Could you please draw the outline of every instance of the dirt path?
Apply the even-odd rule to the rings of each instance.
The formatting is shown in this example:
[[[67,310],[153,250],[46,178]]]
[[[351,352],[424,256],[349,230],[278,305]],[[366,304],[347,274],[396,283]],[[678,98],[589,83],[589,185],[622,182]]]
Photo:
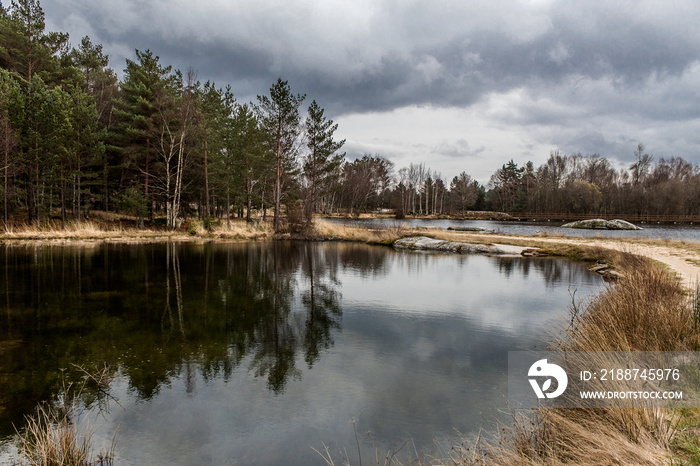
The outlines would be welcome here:
[[[535,238],[538,243],[552,243],[563,244],[584,245],[609,249],[620,250],[647,257],[667,265],[669,269],[677,274],[685,287],[693,289],[700,284],[700,254],[676,247],[633,243],[629,243],[622,241],[608,241],[599,239],[577,238]],[[505,241],[516,239],[520,241],[533,240],[533,237],[519,236],[505,236],[491,235],[495,242]]]

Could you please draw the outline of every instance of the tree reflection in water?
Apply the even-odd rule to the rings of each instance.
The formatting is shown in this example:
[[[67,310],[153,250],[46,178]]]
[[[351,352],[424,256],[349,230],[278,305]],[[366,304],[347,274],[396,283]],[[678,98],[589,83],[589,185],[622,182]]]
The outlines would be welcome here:
[[[0,375],[3,386],[0,396],[0,435],[9,435],[38,402],[49,399],[60,390],[64,378],[78,378],[80,374],[70,370],[73,364],[88,368],[109,365],[114,373],[126,377],[133,392],[143,399],[151,399],[173,379],[185,374],[188,392],[196,391],[191,373],[197,369],[205,380],[222,376],[225,380],[246,360],[251,374],[265,379],[269,390],[282,393],[288,380],[303,376],[297,363],[302,359],[310,369],[324,351],[333,345],[333,333],[339,331],[342,314],[337,269],[345,261],[355,261],[351,248],[323,247],[315,243],[263,242],[222,245],[159,244],[131,246],[104,245],[90,248],[55,247],[5,248],[3,257],[5,324],[0,335]],[[382,261],[375,256],[366,270],[381,268]]]
[[[354,416],[368,405],[366,424],[390,437],[408,419],[421,414],[426,430],[409,435],[430,439],[430,430],[448,421],[450,429],[464,421],[452,416],[445,403],[466,404],[464,381],[469,380],[469,395],[480,403],[499,395],[490,388],[504,377],[502,355],[530,341],[562,311],[561,283],[586,283],[586,269],[565,261],[417,253],[351,243],[276,242],[179,244],[9,247],[2,251],[0,290],[4,294],[0,333],[0,436],[9,437],[38,403],[59,395],[64,379],[69,382],[83,376],[72,364],[92,370],[108,364],[117,381],[112,388],[151,416],[137,422],[174,422],[158,402],[177,400],[179,388],[193,400],[189,407],[210,405],[212,416],[226,412],[246,417],[248,403],[265,400],[265,407],[256,407],[254,424],[267,414],[269,435],[277,439],[279,419],[292,419],[296,408],[318,404],[327,416]],[[88,406],[99,401],[99,393],[86,390],[83,401]],[[288,445],[304,442],[304,435],[317,436],[312,427]],[[539,285],[554,287],[543,298]],[[220,412],[217,402],[236,405]],[[320,412],[311,409],[295,415],[304,416]],[[475,366],[480,378],[470,378]]]

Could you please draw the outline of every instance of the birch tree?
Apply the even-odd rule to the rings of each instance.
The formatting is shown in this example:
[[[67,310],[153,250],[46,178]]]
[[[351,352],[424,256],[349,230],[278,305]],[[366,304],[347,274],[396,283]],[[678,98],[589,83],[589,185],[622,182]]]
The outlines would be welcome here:
[[[157,141],[156,148],[161,166],[160,174],[157,178],[166,209],[166,223],[169,228],[176,228],[176,221],[179,216],[184,185],[184,178],[189,152],[190,134],[195,126],[196,104],[196,79],[193,71],[188,71],[187,84],[176,87],[163,87],[156,101],[155,128],[158,132],[155,139]],[[178,73],[177,80],[181,84],[181,77]]]

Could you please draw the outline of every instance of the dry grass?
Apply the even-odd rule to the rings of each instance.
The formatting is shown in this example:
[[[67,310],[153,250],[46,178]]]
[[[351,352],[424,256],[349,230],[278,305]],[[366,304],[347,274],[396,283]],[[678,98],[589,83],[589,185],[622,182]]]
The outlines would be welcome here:
[[[168,240],[173,241],[196,241],[204,239],[222,239],[226,240],[237,239],[249,240],[273,237],[272,227],[267,223],[259,224],[248,223],[240,220],[235,220],[227,227],[225,223],[214,227],[209,232],[204,228],[201,222],[189,222],[178,230],[154,229],[140,229],[132,227],[122,227],[119,223],[95,222],[68,223],[64,228],[59,221],[39,226],[23,224],[8,227],[0,236],[0,241],[8,243],[44,242],[59,243],[81,243],[99,241],[124,242],[147,242]]]
[[[354,241],[375,244],[389,244],[398,239],[418,230],[405,228],[398,220],[395,226],[391,228],[375,229],[371,229],[336,223],[321,219],[314,220],[314,227],[312,236],[321,239]]]
[[[95,385],[98,391],[98,398],[113,399],[107,391],[111,377],[110,368],[106,366],[93,372],[88,371],[81,367],[75,366],[82,375],[82,382],[77,384],[64,382],[62,394],[56,398],[55,403],[43,403],[38,406],[34,415],[26,417],[26,425],[21,432],[17,432],[17,448],[20,458],[13,464],[39,466],[112,466],[115,455],[116,435],[112,439],[111,445],[107,451],[93,452],[93,438],[94,430],[84,421],[80,427],[75,421],[81,395],[88,384]],[[100,410],[107,408],[100,401]]]
[[[626,254],[618,254],[617,263],[624,273],[624,280],[616,286],[608,288],[596,297],[583,315],[578,316],[575,328],[569,334],[567,339],[558,345],[563,349],[573,351],[694,351],[699,347],[698,335],[692,323],[692,311],[688,303],[687,294],[667,271],[643,258]]]
[[[35,415],[27,419],[27,425],[24,430],[19,436],[18,449],[24,461],[19,464],[28,464],[34,466],[78,466],[113,465],[113,459],[114,441],[108,453],[102,452],[96,455],[92,453],[92,431],[88,429],[80,433],[72,418],[71,410],[58,409],[48,405],[42,405],[38,407]]]
[[[682,414],[677,410],[650,408],[641,401],[638,407],[621,409],[540,409],[530,416],[515,416],[512,425],[501,427],[497,441],[475,446],[452,457],[456,464],[523,465],[549,465],[572,464],[595,465],[620,465],[663,464],[671,461]],[[690,351],[698,349],[698,335],[694,328],[692,311],[687,295],[674,278],[648,260],[620,252],[615,260],[624,271],[625,279],[609,287],[590,302],[583,313],[573,316],[574,326],[555,346],[556,351]]]
[[[94,222],[68,223],[64,228],[59,221],[38,226],[23,224],[8,227],[3,234],[0,234],[0,240],[72,240],[83,240],[94,239],[148,237],[163,236],[168,236],[169,232],[143,229],[135,229],[123,228],[118,225],[110,225]]]
[[[272,226],[269,222],[265,223],[248,223],[243,220],[239,220],[235,221],[231,221],[229,226],[224,222],[220,225],[213,228],[210,235],[216,238],[227,239],[258,239],[271,238],[274,234]]]

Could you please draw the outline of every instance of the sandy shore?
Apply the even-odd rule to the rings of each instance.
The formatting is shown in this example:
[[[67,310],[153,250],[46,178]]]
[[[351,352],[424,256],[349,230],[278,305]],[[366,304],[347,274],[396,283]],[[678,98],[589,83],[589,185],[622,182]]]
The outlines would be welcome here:
[[[695,289],[700,283],[700,254],[693,252],[689,250],[671,246],[653,245],[622,240],[611,241],[598,238],[593,239],[583,238],[536,238],[525,236],[510,236],[488,235],[495,242],[507,242],[511,240],[525,241],[534,240],[538,243],[566,244],[596,247],[626,252],[647,257],[664,264],[677,275],[686,288]]]

